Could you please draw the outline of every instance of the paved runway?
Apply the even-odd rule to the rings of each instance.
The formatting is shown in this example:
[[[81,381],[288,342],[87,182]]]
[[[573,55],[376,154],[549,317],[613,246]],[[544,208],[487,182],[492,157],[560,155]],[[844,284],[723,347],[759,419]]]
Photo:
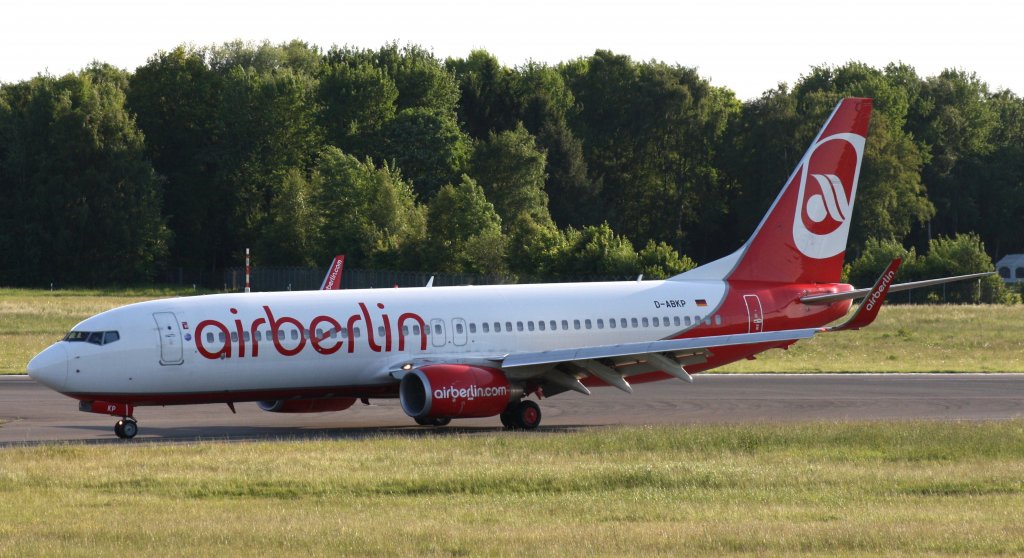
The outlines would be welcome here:
[[[1001,420],[1024,417],[1024,374],[929,374],[843,375],[697,375],[693,385],[674,380],[636,386],[632,396],[613,388],[596,388],[590,397],[570,392],[541,402],[543,418],[541,429],[563,429],[607,425],[779,422],[792,421],[939,420]],[[429,432],[404,415],[396,400],[371,400],[372,406],[359,404],[339,413],[281,414],[263,412],[253,403],[238,404],[236,416],[224,405],[206,405],[136,408],[140,431],[134,442],[163,441],[334,438],[359,437],[389,432],[416,434]],[[0,421],[10,421],[0,427],[0,446],[55,441],[120,442],[111,431],[116,418],[79,412],[76,401],[56,393],[25,377],[0,377]],[[447,429],[465,432],[497,431],[502,427],[496,418],[455,420]]]

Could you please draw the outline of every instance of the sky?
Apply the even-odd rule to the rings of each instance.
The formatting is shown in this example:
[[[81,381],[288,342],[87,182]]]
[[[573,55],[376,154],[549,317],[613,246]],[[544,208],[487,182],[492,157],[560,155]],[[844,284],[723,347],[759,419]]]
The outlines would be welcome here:
[[[486,49],[511,68],[531,60],[552,64],[590,55],[598,49],[695,68],[714,85],[731,88],[741,100],[753,99],[782,82],[792,84],[816,65],[841,65],[853,59],[880,68],[891,62],[909,63],[922,76],[936,75],[946,67],[973,71],[994,90],[1007,88],[1024,97],[1024,9],[1007,0],[934,1],[866,0],[843,2],[796,0],[724,1],[598,0],[571,2],[556,0],[376,0],[363,2],[311,0],[177,0],[173,2],[142,0],[37,0],[7,3],[0,11],[0,83],[18,82],[40,74],[59,75],[77,71],[96,60],[132,71],[156,53],[186,43],[202,46],[236,40],[279,43],[299,39],[324,49],[338,44],[375,49],[390,41],[422,45],[441,58],[466,56],[474,49]]]

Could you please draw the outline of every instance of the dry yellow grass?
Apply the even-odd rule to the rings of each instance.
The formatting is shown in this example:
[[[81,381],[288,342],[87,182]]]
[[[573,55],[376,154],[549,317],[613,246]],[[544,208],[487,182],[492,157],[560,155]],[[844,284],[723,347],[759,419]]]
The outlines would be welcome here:
[[[232,444],[53,446],[0,449],[0,555],[249,555],[253,554],[451,556],[794,555],[1018,555],[1024,552],[1024,423],[980,424],[906,423],[726,426],[599,429],[578,433],[396,436],[343,441],[273,442]]]

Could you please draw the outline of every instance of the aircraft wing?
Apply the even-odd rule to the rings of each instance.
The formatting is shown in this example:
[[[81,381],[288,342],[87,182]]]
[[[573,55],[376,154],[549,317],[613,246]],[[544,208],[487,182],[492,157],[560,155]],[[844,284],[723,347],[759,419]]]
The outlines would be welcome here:
[[[663,372],[687,381],[693,380],[683,367],[705,362],[715,348],[733,346],[761,344],[784,347],[798,340],[809,338],[823,330],[819,328],[802,329],[642,342],[560,349],[546,351],[515,353],[494,359],[510,379],[535,379],[545,383],[544,395],[552,395],[568,390],[589,394],[589,390],[578,379],[583,374],[595,376],[608,384],[631,393],[632,389],[625,378],[633,375],[652,372]]]
[[[765,344],[764,348],[785,347],[799,340],[813,337],[816,333],[859,329],[872,323],[893,286],[891,282],[901,264],[901,259],[894,259],[872,287],[864,295],[865,300],[849,318],[839,325],[823,328],[812,328],[679,339],[673,339],[509,354],[499,359],[501,368],[510,379],[533,380],[543,383],[545,396],[572,390],[589,395],[590,391],[579,379],[584,375],[590,375],[629,393],[633,393],[626,377],[633,375],[652,372],[663,372],[689,382],[693,381],[685,366],[705,363],[715,348]]]

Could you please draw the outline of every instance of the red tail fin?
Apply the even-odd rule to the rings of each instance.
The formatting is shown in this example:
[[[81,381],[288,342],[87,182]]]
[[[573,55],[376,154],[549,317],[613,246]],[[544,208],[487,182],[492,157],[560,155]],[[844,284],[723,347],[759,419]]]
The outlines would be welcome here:
[[[752,236],[740,250],[730,256],[683,274],[679,278],[724,279],[746,281],[790,283],[835,283],[840,279],[873,100],[864,98],[846,98],[840,102],[804,155],[774,203]]]
[[[336,290],[340,289],[341,280],[345,256],[346,255],[337,255],[334,259],[328,271],[320,288],[320,290]]]

